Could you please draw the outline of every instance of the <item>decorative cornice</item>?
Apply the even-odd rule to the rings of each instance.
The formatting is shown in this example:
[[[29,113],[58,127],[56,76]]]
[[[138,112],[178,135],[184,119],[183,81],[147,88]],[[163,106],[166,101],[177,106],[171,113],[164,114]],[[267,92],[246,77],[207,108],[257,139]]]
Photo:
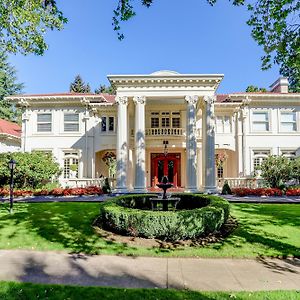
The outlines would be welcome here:
[[[189,95],[185,96],[185,98],[186,102],[190,105],[196,105],[199,99],[200,98],[196,95],[192,96],[190,95]]]
[[[116,103],[120,105],[120,104],[123,105],[127,105],[128,103],[128,97],[126,96],[117,96],[115,99]]]
[[[133,98],[133,102],[136,104],[145,104],[146,102],[146,97],[144,96],[134,96]]]

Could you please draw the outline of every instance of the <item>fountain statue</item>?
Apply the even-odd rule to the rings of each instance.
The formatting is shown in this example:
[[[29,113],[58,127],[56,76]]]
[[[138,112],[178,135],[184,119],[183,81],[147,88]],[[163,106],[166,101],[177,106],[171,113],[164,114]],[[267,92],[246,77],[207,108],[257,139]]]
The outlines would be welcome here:
[[[169,188],[173,187],[173,184],[170,183],[167,176],[164,176],[161,183],[155,185],[163,190],[163,194],[161,197],[151,198],[150,199],[151,204],[152,206],[152,210],[153,210],[157,208],[157,203],[162,203],[163,207],[162,211],[168,211],[168,204],[170,203],[174,203],[174,208],[175,210],[178,203],[180,200],[180,198],[174,197],[167,197],[167,195],[166,193]]]

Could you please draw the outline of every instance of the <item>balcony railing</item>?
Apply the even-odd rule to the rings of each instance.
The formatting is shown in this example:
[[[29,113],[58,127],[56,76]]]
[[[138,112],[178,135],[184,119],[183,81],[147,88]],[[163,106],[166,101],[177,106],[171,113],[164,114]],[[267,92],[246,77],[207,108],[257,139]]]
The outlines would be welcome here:
[[[146,128],[145,132],[146,134],[146,136],[163,136],[167,135],[174,136],[184,136],[185,134],[185,129],[181,128]]]

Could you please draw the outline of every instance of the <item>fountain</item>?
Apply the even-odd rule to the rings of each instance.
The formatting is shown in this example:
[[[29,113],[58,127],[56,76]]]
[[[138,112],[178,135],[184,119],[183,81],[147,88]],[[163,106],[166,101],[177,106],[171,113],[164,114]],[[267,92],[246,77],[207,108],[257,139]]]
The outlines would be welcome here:
[[[178,203],[180,200],[180,198],[174,197],[167,197],[167,195],[166,193],[169,188],[173,187],[173,184],[170,183],[167,176],[164,176],[161,183],[155,185],[163,190],[163,194],[160,198],[159,196],[156,198],[151,198],[149,199],[151,203],[152,210],[156,210],[157,208],[157,203],[162,203],[163,207],[162,211],[168,211],[168,204],[170,203],[174,203],[174,208],[175,210]]]

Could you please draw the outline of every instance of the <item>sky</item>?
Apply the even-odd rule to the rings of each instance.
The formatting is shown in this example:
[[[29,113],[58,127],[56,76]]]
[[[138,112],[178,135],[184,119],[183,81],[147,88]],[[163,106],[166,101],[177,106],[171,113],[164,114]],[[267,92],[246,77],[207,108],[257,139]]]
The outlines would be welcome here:
[[[277,65],[267,71],[262,71],[260,58],[263,54],[262,48],[258,46],[251,36],[251,28],[246,24],[249,14],[245,7],[234,7],[228,0],[219,0],[213,8],[204,0],[155,0],[151,8],[142,7],[139,0],[134,0],[137,16],[122,25],[122,31],[125,35],[125,40],[119,41],[116,34],[113,30],[112,23],[113,10],[117,4],[117,0],[57,0],[58,6],[69,20],[63,31],[55,31],[47,33],[46,38],[49,48],[43,56],[27,55],[10,55],[10,62],[17,68],[19,81],[25,83],[24,93],[44,93],[67,92],[71,82],[77,74],[81,75],[84,81],[89,83],[93,90],[101,84],[108,84],[107,74],[148,74],[160,70],[172,70],[180,73],[215,74],[225,75],[217,93],[226,93],[244,91],[248,85],[255,85],[268,88],[279,76]]]

